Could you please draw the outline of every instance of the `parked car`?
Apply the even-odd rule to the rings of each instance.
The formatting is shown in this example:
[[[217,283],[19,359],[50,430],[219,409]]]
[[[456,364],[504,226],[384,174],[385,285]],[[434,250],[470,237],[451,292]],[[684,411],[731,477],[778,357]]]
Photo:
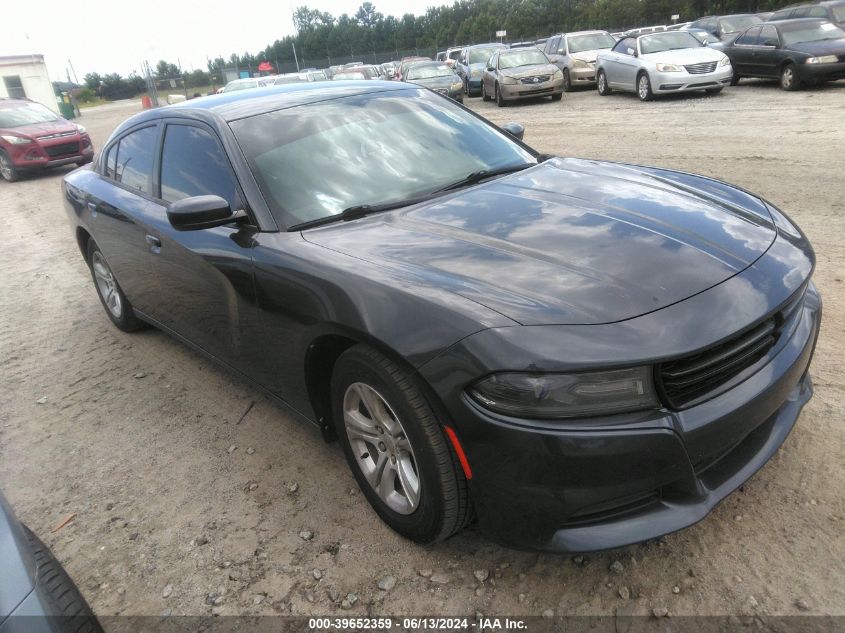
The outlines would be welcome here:
[[[550,96],[552,101],[558,101],[562,98],[563,86],[563,73],[558,67],[551,63],[546,55],[538,49],[533,47],[521,49],[502,49],[493,53],[482,75],[482,97],[484,101],[494,99],[500,108],[508,102],[523,99]]]
[[[595,63],[598,53],[603,50],[609,50],[616,44],[616,40],[606,31],[579,31],[581,32],[563,33],[550,37],[546,43],[545,52],[548,57],[563,73],[563,92],[569,92],[574,86],[583,85],[591,86],[595,84]]]
[[[365,72],[357,68],[347,70],[333,74],[332,80],[336,81],[345,80],[369,80],[370,78]]]
[[[723,50],[726,43],[708,31],[697,28],[691,28],[685,30],[692,35],[704,45],[717,50]]]
[[[230,81],[222,88],[221,92],[224,93],[236,91],[252,89],[262,87],[258,78],[243,78]]]
[[[734,14],[722,16],[705,16],[691,23],[688,29],[702,29],[716,36],[721,40],[725,40],[733,38],[738,33],[753,25],[761,23],[763,20],[755,14]]]
[[[83,165],[93,161],[94,151],[90,137],[85,127],[66,120],[42,104],[25,99],[5,99],[0,99],[0,176],[10,182],[18,180],[23,174],[35,172],[62,165],[72,164]]]
[[[274,81],[274,85],[284,85],[289,84],[302,83],[307,82],[305,78],[302,74],[298,73],[286,73],[276,77]]]
[[[796,90],[805,85],[845,78],[845,30],[826,20],[804,18],[769,22],[749,28],[724,49],[734,68],[734,85],[743,77],[778,78],[784,90]]]
[[[398,63],[388,62],[381,65],[384,72],[384,80],[391,80],[394,78],[396,70]]]
[[[664,94],[703,90],[710,94],[718,94],[731,80],[733,72],[729,59],[724,53],[705,46],[687,31],[669,31],[621,39],[612,50],[601,52],[597,58],[597,88],[600,95],[605,96],[616,90],[635,92],[642,101],[649,101],[657,94]]]
[[[822,302],[811,280],[815,258],[807,238],[783,212],[761,198],[716,180],[670,170],[588,160],[548,158],[449,99],[408,83],[363,83],[268,87],[258,99],[249,93],[208,97],[138,113],[116,128],[92,167],[65,175],[62,194],[73,231],[109,320],[125,332],[153,323],[275,396],[279,404],[341,444],[356,481],[379,516],[399,534],[422,543],[438,541],[461,529],[475,512],[482,534],[502,544],[537,550],[582,551],[624,546],[683,528],[700,520],[776,454],[812,393],[809,366],[820,323]],[[321,486],[346,486],[345,481],[326,476]]]
[[[463,101],[463,84],[453,69],[444,62],[425,62],[411,65],[407,71],[406,82],[422,86],[461,102]]]
[[[353,68],[359,67],[364,65],[363,61],[352,61],[354,62],[350,62],[343,65],[343,69],[346,70]]]
[[[404,81],[407,69],[412,64],[424,62],[431,62],[431,58],[420,56],[412,56],[410,57],[406,57],[402,59],[396,71],[395,79],[399,81]]]
[[[656,25],[652,26],[636,28],[625,31],[623,35],[626,36],[631,37],[658,32],[666,31],[668,27],[664,25]]]
[[[87,603],[70,577],[45,544],[27,527],[19,523],[4,496],[0,492],[0,559],[2,566],[0,577],[0,633],[102,633],[102,628]]]
[[[447,54],[445,62],[453,68],[455,68],[457,62],[464,47],[462,46],[455,47],[451,47],[447,49]]]
[[[506,49],[507,45],[497,43],[468,46],[463,48],[456,64],[456,70],[463,83],[465,96],[481,96],[482,74],[492,54],[498,50]]]
[[[815,4],[807,4],[788,7],[775,12],[768,17],[768,21],[777,21],[789,19],[804,18],[818,18],[825,19],[836,24],[841,28],[845,28],[845,0],[825,0]]]

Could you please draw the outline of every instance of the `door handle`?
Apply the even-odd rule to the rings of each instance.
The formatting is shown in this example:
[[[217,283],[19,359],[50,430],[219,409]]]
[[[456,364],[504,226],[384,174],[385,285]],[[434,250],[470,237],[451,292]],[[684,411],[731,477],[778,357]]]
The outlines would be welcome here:
[[[160,252],[161,248],[161,241],[158,237],[151,235],[147,234],[145,238],[150,251],[156,254]]]
[[[98,207],[97,203],[89,201],[88,203],[87,201],[87,206],[92,216],[92,217],[96,217],[98,211]]]

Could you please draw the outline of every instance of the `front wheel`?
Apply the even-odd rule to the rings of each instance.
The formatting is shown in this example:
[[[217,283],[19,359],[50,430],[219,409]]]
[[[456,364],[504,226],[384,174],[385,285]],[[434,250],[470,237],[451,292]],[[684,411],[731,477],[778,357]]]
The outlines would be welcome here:
[[[331,387],[333,412],[338,435],[348,463],[359,486],[372,507],[385,523],[401,535],[418,543],[430,543],[442,540],[463,528],[471,517],[467,481],[447,440],[413,373],[376,350],[364,345],[356,345],[342,354],[334,368]]]
[[[559,93],[551,95],[551,99],[553,102],[558,101],[560,101],[562,98],[562,93]]]
[[[792,63],[788,64],[782,69],[780,77],[780,84],[782,88],[787,91],[794,91],[799,89],[801,84],[798,74],[797,67]]]
[[[90,238],[87,248],[87,258],[97,293],[107,315],[114,325],[124,332],[132,332],[144,327],[144,323],[135,316],[133,309],[114,276],[106,259],[95,242]]]
[[[498,107],[505,107],[506,103],[499,88],[498,82],[494,85],[495,96],[495,100]]]
[[[732,86],[736,86],[738,85],[741,78],[741,76],[735,72],[734,72],[731,79],[730,84]]]
[[[723,90],[723,87],[718,87],[716,88],[710,88],[705,90],[706,93],[710,95],[716,95],[720,94]]]
[[[485,103],[486,102],[490,101],[490,98],[486,91],[486,85],[484,81],[482,81],[482,85],[481,89],[482,95],[482,99]]]
[[[15,167],[11,160],[6,153],[0,150],[0,175],[5,180],[9,182],[14,182],[20,179],[20,172]]]
[[[571,79],[570,73],[568,69],[563,69],[563,92],[570,92],[572,88]]]
[[[638,78],[637,87],[637,92],[641,101],[651,101],[653,98],[653,93],[649,77],[646,73],[642,73]]]
[[[605,72],[603,70],[599,70],[597,76],[597,91],[600,96],[606,96],[611,94],[611,90],[608,84]]]

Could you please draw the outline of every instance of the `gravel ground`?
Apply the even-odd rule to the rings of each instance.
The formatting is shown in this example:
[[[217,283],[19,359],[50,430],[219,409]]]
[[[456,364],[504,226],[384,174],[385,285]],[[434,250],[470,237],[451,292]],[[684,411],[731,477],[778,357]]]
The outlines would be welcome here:
[[[325,445],[316,430],[298,424],[258,392],[156,330],[127,336],[112,327],[103,313],[61,207],[59,185],[64,169],[13,184],[0,182],[2,328],[0,336],[0,485],[21,518],[53,548],[98,614],[364,614],[611,614],[615,613],[728,614],[845,614],[845,506],[843,345],[845,341],[845,208],[843,204],[845,81],[812,91],[785,93],[772,84],[749,82],[715,97],[670,98],[645,105],[629,94],[601,98],[591,91],[566,95],[562,103],[544,101],[501,109],[473,98],[467,104],[495,122],[519,121],[526,125],[526,141],[543,152],[651,164],[693,171],[725,179],[761,193],[792,215],[812,239],[819,259],[815,280],[825,298],[825,320],[812,370],[817,392],[784,447],[760,473],[698,525],[655,542],[578,558],[510,551],[489,543],[472,528],[443,544],[425,548],[403,541],[381,523],[358,492],[337,445]],[[82,120],[99,148],[113,128],[139,106],[125,103],[86,110]],[[76,518],[55,533],[50,532],[71,513]]]

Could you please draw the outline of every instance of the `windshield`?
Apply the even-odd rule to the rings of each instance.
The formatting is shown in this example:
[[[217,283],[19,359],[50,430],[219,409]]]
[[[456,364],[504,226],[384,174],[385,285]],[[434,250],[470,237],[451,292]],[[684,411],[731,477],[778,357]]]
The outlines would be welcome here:
[[[333,76],[333,80],[363,80],[367,79],[364,73],[359,71],[354,72],[346,72],[338,73]]]
[[[455,49],[448,52],[448,59],[452,60],[456,60],[460,57],[461,49]]]
[[[701,46],[701,42],[689,33],[676,31],[674,32],[663,32],[647,35],[640,38],[640,45],[641,53],[645,54],[690,48],[697,48]]]
[[[479,64],[486,63],[493,53],[501,47],[485,47],[483,48],[473,48],[469,50],[468,57],[468,64]]]
[[[805,42],[812,42],[826,40],[845,38],[845,32],[834,24],[826,22],[820,22],[814,24],[798,23],[781,26],[781,31],[785,45],[790,45]]]
[[[536,158],[504,133],[450,101],[426,90],[409,89],[359,95],[275,111],[235,121],[230,124],[265,197],[280,222],[288,227],[307,221],[335,215],[350,207],[363,204],[376,205],[403,200],[435,191],[479,170],[535,163]],[[402,130],[401,138],[397,137],[396,130]]]
[[[737,16],[721,19],[720,22],[721,28],[723,33],[731,33],[743,30],[751,26],[763,22],[759,17],[752,15],[748,16]]]
[[[577,36],[572,36],[568,38],[569,49],[570,53],[575,53],[592,50],[605,49],[610,49],[615,45],[616,41],[607,33],[592,34]]]
[[[316,71],[308,73],[308,79],[311,81],[324,81],[328,79],[324,71]]]
[[[715,43],[720,42],[719,38],[706,31],[702,30],[689,31],[690,35],[691,34],[703,44],[710,43]]]
[[[537,49],[525,49],[512,52],[504,52],[499,55],[499,69],[508,69],[523,66],[542,64],[548,64],[549,61],[545,54]]]
[[[421,79],[449,76],[455,76],[454,71],[448,66],[444,64],[438,65],[420,65],[411,67],[408,71],[407,76],[408,80]]]
[[[27,125],[55,121],[59,119],[58,115],[44,106],[38,103],[31,102],[27,103],[16,104],[10,107],[4,107],[0,106],[0,128],[12,128]]]

